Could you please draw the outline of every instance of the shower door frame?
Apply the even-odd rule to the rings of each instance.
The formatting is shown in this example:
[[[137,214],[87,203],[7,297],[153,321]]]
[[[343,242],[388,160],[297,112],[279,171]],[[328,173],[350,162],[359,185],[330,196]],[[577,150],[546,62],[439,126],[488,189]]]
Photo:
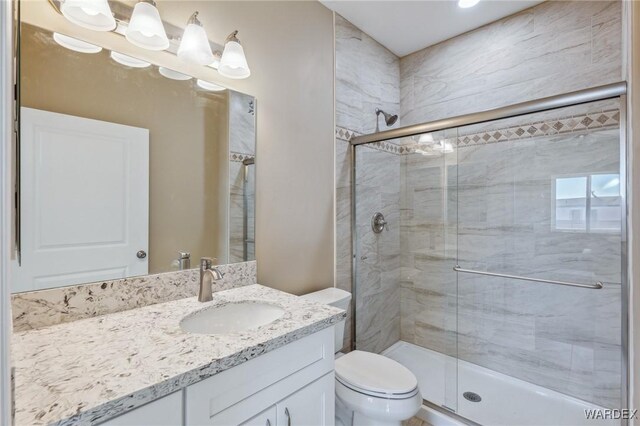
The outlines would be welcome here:
[[[629,393],[630,382],[629,377],[630,366],[629,351],[629,302],[628,221],[630,217],[628,198],[629,177],[628,173],[627,108],[627,82],[620,82],[514,104],[507,106],[399,128],[353,137],[349,141],[351,188],[350,194],[352,271],[351,278],[352,301],[351,306],[351,349],[356,350],[357,261],[356,204],[356,150],[358,146],[397,138],[414,136],[426,133],[520,116],[609,99],[619,99],[620,122],[619,127],[620,179],[621,217],[621,336],[621,410],[630,408]],[[629,419],[622,419],[622,425],[629,425]]]

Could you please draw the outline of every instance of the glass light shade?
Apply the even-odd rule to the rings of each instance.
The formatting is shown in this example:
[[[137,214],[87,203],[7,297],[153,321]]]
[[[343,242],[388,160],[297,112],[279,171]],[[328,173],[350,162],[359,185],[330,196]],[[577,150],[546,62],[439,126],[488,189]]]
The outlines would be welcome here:
[[[64,17],[73,23],[82,27],[97,31],[110,31],[116,28],[116,22],[113,16],[107,0],[64,0],[61,6],[60,10]]]
[[[226,90],[226,88],[222,86],[199,79],[198,79],[196,83],[198,87],[208,91],[222,91]]]
[[[53,38],[55,42],[64,47],[71,50],[82,53],[99,53],[102,49],[102,47],[79,40],[65,35],[54,32],[53,34]]]
[[[461,8],[469,8],[474,6],[478,4],[480,0],[459,0],[458,2],[458,6]]]
[[[144,1],[140,1],[135,6],[128,26],[125,32],[125,36],[128,41],[137,46],[145,49],[158,51],[167,49],[169,46],[169,42],[157,8],[153,5]]]
[[[225,46],[218,69],[220,74],[226,77],[234,79],[242,79],[250,76],[250,70],[247,63],[243,48],[237,41],[228,41]]]
[[[170,79],[175,80],[179,80],[183,81],[190,80],[192,77],[186,74],[181,73],[164,67],[159,67],[159,73],[163,76]]]
[[[203,27],[197,24],[189,23],[185,29],[177,54],[179,58],[187,62],[202,65],[208,65],[212,63],[214,59],[206,32]]]
[[[118,52],[113,51],[109,54],[113,60],[123,65],[134,68],[145,68],[150,66],[150,63]]]

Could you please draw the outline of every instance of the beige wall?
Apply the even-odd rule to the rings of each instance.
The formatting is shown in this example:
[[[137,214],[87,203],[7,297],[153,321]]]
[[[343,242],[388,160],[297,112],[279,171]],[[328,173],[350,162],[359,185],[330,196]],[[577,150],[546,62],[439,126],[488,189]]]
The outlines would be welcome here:
[[[333,72],[333,17],[330,11],[316,1],[289,2],[231,1],[226,2],[158,1],[158,7],[164,19],[181,27],[196,8],[211,40],[221,43],[232,30],[238,29],[252,72],[252,77],[241,81],[226,80],[211,68],[184,65],[169,53],[157,53],[134,48],[118,35],[84,30],[70,24],[62,17],[54,13],[46,0],[24,2],[22,14],[25,21],[69,34],[152,61],[162,60],[166,65],[257,97],[257,184],[256,255],[258,262],[258,279],[260,283],[297,294],[334,285],[334,226],[333,129],[334,119]]]
[[[228,148],[227,133],[228,93],[207,93],[194,90],[192,82],[169,80],[159,75],[155,69],[128,69],[111,60],[107,51],[91,55],[74,52],[59,46],[53,41],[49,32],[29,25],[23,25],[21,36],[21,100],[22,106],[149,129],[149,247],[149,274],[170,271],[179,251],[190,251],[194,259],[204,256],[217,257],[223,262],[227,260]]]

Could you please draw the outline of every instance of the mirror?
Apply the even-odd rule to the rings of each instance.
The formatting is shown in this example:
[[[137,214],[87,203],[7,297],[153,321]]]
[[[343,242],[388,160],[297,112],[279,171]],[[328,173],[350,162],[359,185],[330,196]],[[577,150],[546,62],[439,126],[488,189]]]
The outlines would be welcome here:
[[[253,97],[194,79],[190,76],[90,45],[22,22],[20,40],[20,76],[19,229],[20,265],[15,268],[13,291],[26,291],[164,272],[198,266],[199,257],[216,257],[219,264],[254,260],[256,101]]]

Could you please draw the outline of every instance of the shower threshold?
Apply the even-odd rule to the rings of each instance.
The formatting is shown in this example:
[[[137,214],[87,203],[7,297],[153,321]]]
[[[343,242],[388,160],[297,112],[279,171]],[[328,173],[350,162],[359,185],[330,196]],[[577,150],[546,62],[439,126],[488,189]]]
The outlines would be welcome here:
[[[588,420],[585,415],[585,410],[598,410],[604,408],[585,401],[464,361],[403,341],[399,341],[384,351],[383,355],[395,360],[407,367],[416,375],[423,399],[436,406],[454,405],[445,402],[445,392],[449,388],[449,399],[453,399],[458,408],[454,412],[461,417],[483,425],[498,426],[543,426],[620,425],[620,420]],[[462,396],[466,391],[481,397],[479,402],[475,396],[471,395],[466,398]],[[457,391],[455,380],[456,362],[457,360]],[[448,424],[459,424],[459,422],[448,422]],[[447,378],[447,370],[451,374]]]

